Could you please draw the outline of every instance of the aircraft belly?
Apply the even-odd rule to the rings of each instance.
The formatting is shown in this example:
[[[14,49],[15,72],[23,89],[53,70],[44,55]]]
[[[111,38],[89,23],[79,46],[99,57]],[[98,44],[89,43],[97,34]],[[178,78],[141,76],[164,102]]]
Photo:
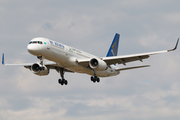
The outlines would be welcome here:
[[[67,69],[71,71],[73,71],[79,73],[84,73],[89,75],[94,76],[94,71],[91,69],[87,67],[84,67],[79,65],[77,66],[70,66],[65,69]],[[112,71],[112,72],[108,70],[103,70],[105,71],[96,71],[96,75],[99,77],[107,77],[114,76],[119,74],[119,72],[116,72]]]
[[[107,71],[97,71],[97,76],[100,77],[108,77],[118,75],[118,73],[114,72],[110,72],[106,70]]]

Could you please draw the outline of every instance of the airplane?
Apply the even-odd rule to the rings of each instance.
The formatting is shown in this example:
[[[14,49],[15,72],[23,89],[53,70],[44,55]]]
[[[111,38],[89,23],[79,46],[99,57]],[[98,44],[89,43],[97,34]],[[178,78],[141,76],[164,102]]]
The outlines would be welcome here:
[[[178,39],[174,48],[174,49],[152,52],[137,54],[118,56],[117,57],[120,34],[116,33],[106,56],[107,57],[98,57],[75,48],[66,45],[46,38],[40,37],[32,39],[28,45],[27,44],[27,49],[29,53],[37,57],[40,61],[35,63],[12,64],[5,64],[4,56],[3,52],[2,59],[2,65],[18,65],[23,66],[28,69],[32,71],[35,74],[41,76],[48,75],[50,71],[50,69],[55,69],[60,75],[61,79],[58,79],[58,83],[62,85],[67,85],[68,81],[64,78],[64,74],[65,72],[80,73],[84,73],[90,75],[91,75],[91,81],[96,82],[100,82],[100,78],[98,77],[106,77],[115,76],[121,73],[120,72],[120,71],[133,69],[140,68],[149,67],[149,65],[138,66],[132,67],[122,68],[118,68],[118,64],[122,64],[126,66],[127,63],[135,61],[139,61],[143,62],[143,59],[149,58],[151,54],[152,55],[169,52],[177,49],[179,38]],[[44,59],[49,60],[46,62],[44,62]]]

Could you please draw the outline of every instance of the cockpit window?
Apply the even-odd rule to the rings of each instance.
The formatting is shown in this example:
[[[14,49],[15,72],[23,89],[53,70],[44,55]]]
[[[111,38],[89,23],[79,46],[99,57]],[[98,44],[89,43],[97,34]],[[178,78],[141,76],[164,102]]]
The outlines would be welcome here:
[[[32,41],[28,44],[44,44],[40,41]]]
[[[40,41],[38,41],[39,44],[44,44]]]

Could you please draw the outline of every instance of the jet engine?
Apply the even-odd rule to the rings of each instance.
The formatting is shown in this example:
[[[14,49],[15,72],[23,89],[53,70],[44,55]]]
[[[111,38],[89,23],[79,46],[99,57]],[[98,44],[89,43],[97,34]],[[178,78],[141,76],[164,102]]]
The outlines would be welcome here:
[[[108,67],[106,63],[107,62],[102,61],[104,60],[94,58],[90,60],[89,65],[92,69],[94,69],[98,71],[106,70]]]
[[[34,74],[41,76],[48,75],[49,73],[49,67],[48,69],[45,65],[41,65],[40,63],[36,63],[31,66],[31,70],[32,70]]]

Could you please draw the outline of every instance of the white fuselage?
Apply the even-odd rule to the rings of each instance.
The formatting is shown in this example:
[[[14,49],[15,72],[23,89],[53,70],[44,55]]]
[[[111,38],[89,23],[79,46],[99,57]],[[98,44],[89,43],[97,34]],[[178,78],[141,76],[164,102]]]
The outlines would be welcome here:
[[[89,59],[96,58],[100,59],[99,57],[95,56],[77,49],[70,47],[61,43],[55,42],[55,41],[44,38],[33,38],[30,43],[27,47],[27,48],[29,52],[30,53],[36,56],[42,56],[46,59],[50,61],[56,62],[56,64],[65,69],[79,73],[85,73],[90,75],[94,75],[94,71],[89,67],[88,66],[86,67],[79,64],[78,65],[78,60],[81,59]],[[110,65],[107,70],[101,71],[96,71],[96,75],[99,77],[103,77],[114,76],[119,74],[119,71],[115,71],[115,67],[114,65]]]

